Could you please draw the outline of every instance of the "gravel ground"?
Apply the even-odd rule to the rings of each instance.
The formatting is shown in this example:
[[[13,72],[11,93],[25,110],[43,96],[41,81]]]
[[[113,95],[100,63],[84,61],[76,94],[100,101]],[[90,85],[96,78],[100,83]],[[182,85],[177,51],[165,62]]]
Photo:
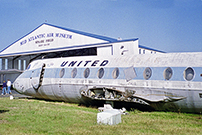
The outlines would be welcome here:
[[[12,95],[14,98],[32,98],[29,96],[23,95],[14,90],[11,90],[12,94],[4,95],[1,94],[2,92],[2,90],[0,90],[0,94],[0,98],[9,97]]]

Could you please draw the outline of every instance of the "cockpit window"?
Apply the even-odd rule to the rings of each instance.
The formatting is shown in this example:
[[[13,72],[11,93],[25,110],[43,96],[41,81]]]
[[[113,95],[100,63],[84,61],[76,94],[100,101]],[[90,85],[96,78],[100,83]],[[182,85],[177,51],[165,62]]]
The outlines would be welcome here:
[[[28,65],[26,70],[30,69],[31,65],[30,63],[29,65]]]
[[[31,74],[32,76],[32,71],[30,70],[28,71],[26,71],[22,73],[19,77],[20,78],[30,78]]]
[[[40,75],[41,69],[36,69],[32,71],[32,77],[39,77]]]

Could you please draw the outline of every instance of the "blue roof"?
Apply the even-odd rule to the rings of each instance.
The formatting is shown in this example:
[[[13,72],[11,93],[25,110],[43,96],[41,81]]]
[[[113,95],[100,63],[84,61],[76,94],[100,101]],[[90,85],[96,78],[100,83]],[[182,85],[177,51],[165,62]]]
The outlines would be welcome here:
[[[67,28],[61,27],[46,23],[44,23],[42,24],[24,36],[14,42],[1,51],[0,50],[0,54],[2,52],[15,43],[28,35],[40,27],[45,24],[46,25],[47,25],[61,29],[69,31],[75,33],[98,39],[105,41],[107,42],[105,42],[94,44],[78,45],[76,46],[66,47],[50,49],[41,50],[35,51],[21,52],[9,54],[0,55],[1,56],[15,55],[26,54],[33,53],[37,53],[45,51],[50,51],[65,49],[81,48],[84,47],[84,48],[89,47],[97,47],[101,45],[101,46],[109,43],[115,43],[120,42],[135,41],[139,39],[137,38],[132,39],[120,40],[104,36],[102,36],[98,35],[85,32],[80,31]],[[147,47],[140,45],[138,46],[141,48],[151,50],[159,52],[165,53],[165,52],[158,50]]]
[[[91,37],[103,40],[110,42],[116,42],[117,40],[118,39],[110,38],[111,37],[102,36],[98,35],[85,32],[80,31],[67,28],[57,26],[45,23],[44,24],[58,28],[69,31],[79,34]]]
[[[140,45],[139,44],[139,48],[141,48],[154,51],[165,53],[166,53],[166,52],[155,49],[154,49]]]

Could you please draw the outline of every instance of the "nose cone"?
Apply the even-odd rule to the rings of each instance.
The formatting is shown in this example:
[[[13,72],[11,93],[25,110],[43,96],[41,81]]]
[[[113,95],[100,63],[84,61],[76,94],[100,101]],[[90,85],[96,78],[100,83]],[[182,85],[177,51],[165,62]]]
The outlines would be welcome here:
[[[16,79],[13,84],[13,87],[17,92],[22,93],[24,92],[24,88],[23,84],[20,80]]]

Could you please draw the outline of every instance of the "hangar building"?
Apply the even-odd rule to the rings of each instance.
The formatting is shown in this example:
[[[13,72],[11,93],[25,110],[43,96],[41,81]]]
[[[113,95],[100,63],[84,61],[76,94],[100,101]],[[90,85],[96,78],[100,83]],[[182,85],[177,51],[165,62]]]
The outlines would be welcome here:
[[[44,23],[26,35],[16,41],[4,49],[0,53],[0,85],[5,80],[9,79],[13,82],[19,74],[21,74],[26,68],[29,63],[36,59],[61,57],[80,56],[95,55],[99,56],[114,55],[127,55],[136,54],[159,53],[164,53],[164,52],[146,47],[139,45],[138,38],[124,40],[107,37],[88,33],[70,29],[52,25],[50,24]]]

